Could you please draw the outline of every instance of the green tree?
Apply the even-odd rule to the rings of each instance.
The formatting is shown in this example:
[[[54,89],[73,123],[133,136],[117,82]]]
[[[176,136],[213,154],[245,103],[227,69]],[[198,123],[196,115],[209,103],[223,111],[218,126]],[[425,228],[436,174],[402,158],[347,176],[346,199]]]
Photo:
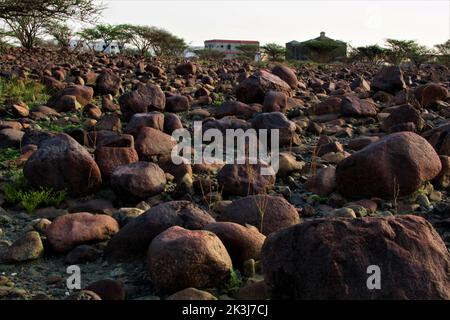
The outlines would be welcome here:
[[[95,21],[103,8],[102,5],[97,5],[94,0],[0,0],[0,19],[4,21],[7,26],[11,36],[17,39],[24,48],[30,49],[35,47],[40,36],[44,35],[47,26],[53,23],[62,22],[69,19],[76,19],[82,21]]]
[[[104,43],[102,52],[104,52],[116,38],[120,35],[121,31],[121,27],[117,25],[103,24],[99,24],[92,28],[84,28],[77,34],[81,37],[92,44],[96,41],[100,39]]]
[[[125,46],[131,42],[133,36],[132,34],[132,30],[133,26],[129,24],[122,24],[117,26],[117,29],[116,40],[120,51],[123,52],[125,51]]]
[[[44,35],[45,31],[45,27],[48,22],[44,18],[37,16],[24,16],[18,17],[14,19],[8,20],[4,20],[9,28],[9,35],[14,38],[18,40],[22,46],[27,49],[31,49],[36,46],[37,41],[40,36]]]
[[[187,45],[183,39],[175,36],[166,30],[150,26],[131,25],[127,25],[125,32],[128,34],[127,41],[137,49],[140,55],[148,54],[151,50],[156,56],[176,56],[182,54],[187,47]]]
[[[236,47],[236,48],[239,52],[237,56],[239,60],[248,61],[254,61],[256,55],[259,50],[259,45],[252,44],[248,44],[246,45],[241,45]]]
[[[13,20],[22,17],[33,17],[38,16],[42,18],[62,21],[68,19],[74,19],[82,21],[94,21],[99,15],[104,8],[103,4],[93,0],[0,0],[0,19],[7,20]]]
[[[381,62],[384,58],[386,51],[387,50],[378,45],[369,45],[367,46],[363,46],[357,47],[354,53],[355,56],[357,60],[369,62],[373,63],[377,63]]]
[[[430,54],[430,50],[424,46],[420,45],[416,41],[412,40],[405,40],[387,39],[386,44],[388,48],[386,52],[386,56],[389,61],[394,64],[398,64],[406,60],[410,60],[419,69],[420,65],[428,59]]]
[[[66,24],[55,21],[52,21],[45,26],[46,30],[46,33],[53,37],[57,43],[61,48],[68,48],[70,43],[70,41],[74,34],[73,30]]]
[[[132,45],[137,49],[140,55],[147,54],[151,47],[153,31],[153,27],[147,26],[143,26],[133,25],[128,27],[128,31],[130,36],[129,40]]]
[[[187,47],[187,45],[183,39],[178,37],[163,29],[157,28],[153,28],[153,32],[152,36],[151,47],[156,56],[178,56],[182,54]]]
[[[270,61],[280,61],[284,60],[286,53],[286,49],[282,46],[279,45],[275,43],[269,43],[261,47],[262,51],[266,54],[267,54]]]
[[[435,52],[436,50],[438,60],[442,63],[446,65],[450,65],[450,39],[444,43],[435,45]]]

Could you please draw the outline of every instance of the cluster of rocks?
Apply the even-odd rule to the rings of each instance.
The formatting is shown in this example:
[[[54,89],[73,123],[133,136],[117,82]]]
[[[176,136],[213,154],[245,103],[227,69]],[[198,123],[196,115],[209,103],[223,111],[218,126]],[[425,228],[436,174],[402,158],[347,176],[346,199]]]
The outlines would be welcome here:
[[[190,62],[178,60],[66,53],[38,50],[33,54],[13,48],[0,58],[0,72],[2,77],[42,82],[52,94],[46,103],[29,108],[21,101],[5,101],[0,124],[0,148],[17,148],[21,154],[14,164],[23,167],[24,178],[31,187],[67,191],[67,199],[57,208],[38,208],[34,214],[38,217],[20,231],[10,223],[24,208],[1,201],[6,210],[0,216],[0,253],[5,266],[46,258],[64,257],[64,264],[98,264],[98,268],[126,263],[143,266],[147,280],[144,284],[154,295],[168,299],[213,299],[222,298],[257,299],[277,298],[314,299],[450,299],[450,208],[446,191],[450,183],[450,119],[449,74],[445,67],[431,65],[414,72],[394,66],[327,66],[320,68],[301,66],[295,69],[280,64],[259,68],[235,60],[222,63]],[[266,163],[244,164],[206,163],[191,165],[187,161],[173,162],[171,152],[176,143],[170,134],[181,128],[192,129],[193,120],[202,121],[205,129],[279,129],[280,169],[271,175],[261,175]],[[122,281],[104,278],[89,284],[71,295],[69,299],[88,300],[137,298]],[[366,268],[377,265],[382,273],[382,290],[368,290]],[[0,297],[25,294],[0,276]],[[44,121],[64,128],[62,134],[44,128]],[[241,282],[237,288],[228,288],[237,276]]]

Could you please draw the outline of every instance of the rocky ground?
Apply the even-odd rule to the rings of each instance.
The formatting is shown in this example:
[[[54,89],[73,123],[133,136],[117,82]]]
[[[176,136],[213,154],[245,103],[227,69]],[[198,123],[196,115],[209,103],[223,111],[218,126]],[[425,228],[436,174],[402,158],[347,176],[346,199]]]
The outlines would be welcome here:
[[[0,150],[2,163],[0,181],[0,299],[270,299],[450,299],[450,212],[448,188],[450,184],[450,73],[444,65],[423,65],[419,71],[407,67],[364,65],[254,65],[237,61],[217,62],[162,59],[53,52],[38,48],[31,53],[17,48],[0,55],[1,95]],[[280,170],[274,175],[264,176],[258,173],[267,164],[174,164],[169,154],[173,147],[172,132],[182,127],[191,130],[194,121],[202,121],[204,129],[280,129]],[[377,265],[381,269],[382,289],[369,291],[366,284],[368,266]],[[75,264],[81,268],[81,290],[66,287],[73,274],[66,268]]]

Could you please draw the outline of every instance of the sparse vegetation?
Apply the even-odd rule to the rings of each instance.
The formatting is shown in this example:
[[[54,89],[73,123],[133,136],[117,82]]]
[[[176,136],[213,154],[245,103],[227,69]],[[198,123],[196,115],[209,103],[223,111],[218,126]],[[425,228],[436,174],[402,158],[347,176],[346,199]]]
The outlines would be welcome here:
[[[10,160],[14,160],[18,158],[20,156],[20,152],[17,149],[13,148],[3,148],[5,149],[0,149],[0,163]]]
[[[242,280],[240,275],[239,272],[233,269],[230,269],[229,274],[227,278],[219,287],[220,292],[224,294],[232,295],[236,294],[239,290],[239,289],[242,284]]]
[[[40,127],[49,131],[58,133],[65,132],[72,129],[82,128],[84,126],[81,124],[70,124],[63,126],[53,123],[50,121],[41,121],[39,124]]]
[[[214,106],[218,107],[225,101],[225,97],[224,94],[219,92],[220,93],[215,93],[215,97],[213,103]]]
[[[28,185],[21,169],[14,169],[9,171],[7,175],[10,179],[10,182],[5,186],[4,190],[5,199],[7,203],[12,204],[20,203],[28,213],[32,213],[39,205],[52,206],[59,206],[66,197],[66,192],[62,190],[55,191],[51,188],[47,188],[41,187],[37,189],[32,188]]]
[[[40,83],[36,81],[32,80],[21,80],[16,78],[10,79],[0,78],[0,105],[3,105],[9,101],[16,102],[21,102],[25,103],[28,107],[32,107],[36,105],[43,104],[48,100],[49,96],[45,87]]]
[[[225,58],[225,54],[222,52],[216,50],[210,49],[200,49],[194,51],[197,56],[202,60],[208,60],[219,61],[224,59]]]

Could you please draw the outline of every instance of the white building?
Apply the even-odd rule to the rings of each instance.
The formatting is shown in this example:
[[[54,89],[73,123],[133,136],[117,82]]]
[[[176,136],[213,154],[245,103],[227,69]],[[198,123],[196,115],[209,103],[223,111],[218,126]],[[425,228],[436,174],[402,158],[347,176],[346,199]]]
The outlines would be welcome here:
[[[118,45],[116,41],[112,41],[110,45],[107,48],[104,42],[99,40],[100,41],[88,42],[83,40],[77,39],[71,39],[69,45],[69,49],[74,50],[76,50],[75,49],[84,51],[93,50],[98,52],[102,52],[110,54],[116,54],[120,53],[120,50]]]
[[[211,40],[206,40],[204,43],[204,48],[207,49],[219,51],[225,53],[225,59],[232,59],[237,57],[240,52],[237,48],[243,45],[255,45],[259,47],[259,41],[236,40],[224,40],[215,39]],[[255,55],[255,60],[259,59],[258,58],[259,54],[258,52],[256,57]]]

